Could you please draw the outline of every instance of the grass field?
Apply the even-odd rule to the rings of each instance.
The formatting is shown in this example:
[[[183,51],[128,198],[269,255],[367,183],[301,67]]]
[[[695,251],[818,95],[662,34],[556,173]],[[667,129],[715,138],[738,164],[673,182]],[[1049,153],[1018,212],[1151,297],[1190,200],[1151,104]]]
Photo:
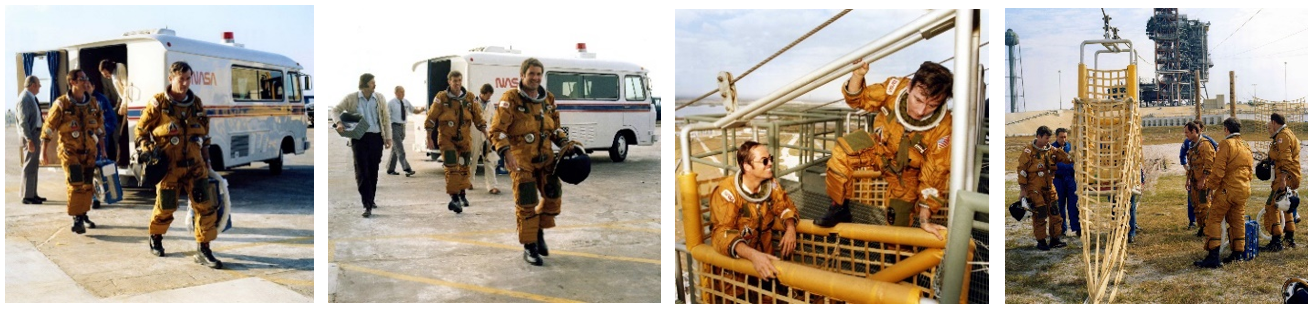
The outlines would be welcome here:
[[[1253,261],[1230,264],[1214,270],[1196,268],[1191,263],[1204,256],[1201,238],[1194,236],[1196,229],[1188,229],[1183,175],[1176,173],[1161,173],[1150,176],[1138,209],[1137,219],[1140,228],[1135,243],[1131,244],[1125,266],[1125,277],[1120,286],[1116,303],[1274,303],[1280,301],[1280,285],[1289,277],[1307,278],[1307,207],[1298,209],[1304,221],[1297,225],[1297,248],[1276,253],[1262,253]],[[1065,237],[1070,247],[1044,252],[1036,250],[1030,218],[1020,223],[1006,217],[1006,303],[1083,303],[1086,299],[1084,264],[1079,240],[1075,237]],[[1007,170],[1005,200],[1009,202],[1018,199],[1018,187],[1014,179],[1015,152],[1032,138],[1007,138]],[[1252,194],[1245,207],[1245,213],[1260,222],[1257,216],[1270,190],[1269,182],[1254,179]],[[1178,144],[1183,136],[1176,128],[1152,128],[1144,131],[1146,145]],[[1306,148],[1306,125],[1293,129]],[[1269,140],[1265,133],[1243,135],[1249,141]],[[1218,126],[1208,127],[1208,134],[1219,138]],[[1265,128],[1253,122],[1244,124],[1244,128]],[[1299,191],[1300,196],[1308,196],[1304,185]],[[1222,257],[1229,253],[1222,249]]]

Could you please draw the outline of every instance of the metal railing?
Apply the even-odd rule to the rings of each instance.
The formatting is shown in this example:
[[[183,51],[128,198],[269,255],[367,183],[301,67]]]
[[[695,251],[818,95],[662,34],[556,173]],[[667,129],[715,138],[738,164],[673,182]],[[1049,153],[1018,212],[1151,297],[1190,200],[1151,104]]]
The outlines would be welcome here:
[[[950,196],[946,248],[972,248],[971,230],[987,230],[987,223],[977,221],[976,214],[988,212],[987,195],[973,192],[979,185],[977,180],[987,172],[979,169],[987,155],[985,112],[981,112],[983,80],[979,59],[980,29],[977,10],[934,10],[896,30],[826,65],[759,99],[728,114],[685,117],[678,136],[681,147],[677,166],[680,175],[677,186],[679,206],[696,208],[682,210],[685,243],[678,245],[678,287],[680,303],[696,302],[697,276],[692,267],[694,252],[706,253],[704,231],[701,187],[710,181],[697,178],[694,164],[721,169],[718,175],[731,175],[737,168],[732,162],[739,135],[747,134],[772,146],[771,152],[777,159],[782,151],[795,151],[800,159],[797,164],[781,170],[775,164],[775,175],[797,174],[826,161],[831,147],[853,123],[848,118],[858,117],[861,123],[868,124],[872,119],[870,115],[852,114],[847,108],[809,107],[798,111],[780,108],[783,104],[850,73],[855,68],[850,64],[860,59],[874,62],[920,41],[929,39],[955,27],[954,104],[952,108],[951,172],[949,182]],[[925,301],[959,302],[968,277],[970,250],[945,250],[940,265],[943,278],[938,299]],[[691,135],[704,133],[716,134],[721,148],[693,154]],[[783,283],[794,288],[836,292],[835,287],[817,285],[811,280]],[[779,139],[785,130],[795,132],[796,143],[785,144]],[[754,269],[744,269],[743,273],[755,276]],[[682,277],[685,270],[692,278]]]

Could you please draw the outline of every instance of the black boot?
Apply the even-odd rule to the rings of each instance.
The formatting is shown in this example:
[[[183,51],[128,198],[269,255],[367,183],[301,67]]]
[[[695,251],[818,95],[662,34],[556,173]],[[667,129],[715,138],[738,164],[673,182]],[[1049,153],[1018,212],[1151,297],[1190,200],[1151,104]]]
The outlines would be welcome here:
[[[1197,237],[1201,237],[1205,236],[1204,232],[1204,228],[1198,228],[1198,230],[1196,234]]]
[[[1289,249],[1293,249],[1296,248],[1296,244],[1294,240],[1295,233],[1286,231],[1283,238],[1284,242],[1284,246]]]
[[[99,200],[93,200],[92,207],[90,208],[95,209],[99,209],[101,208],[101,204]]]
[[[459,196],[455,194],[452,194],[451,197],[452,200],[448,203],[448,209],[458,214],[462,212],[462,204],[459,200]]]
[[[148,243],[152,254],[158,257],[162,257],[165,255],[165,251],[162,245],[162,234],[151,234]]]
[[[71,231],[77,234],[84,234],[86,230],[84,226],[84,223],[81,215],[73,217],[73,223],[71,229]]]
[[[523,259],[528,263],[535,266],[542,266],[544,262],[537,251],[537,247],[535,243],[529,244],[524,244],[524,252]]]
[[[1067,246],[1067,244],[1061,241],[1059,236],[1057,236],[1051,238],[1050,245],[1051,248],[1063,248]]]
[[[1224,258],[1222,262],[1226,264],[1241,261],[1245,261],[1250,260],[1246,256],[1242,251],[1231,251],[1231,254]]]
[[[1259,251],[1264,252],[1278,252],[1283,250],[1282,240],[1280,236],[1274,236],[1271,240],[1267,245],[1260,248]]]
[[[213,255],[208,242],[201,242],[197,244],[198,246],[195,261],[199,264],[215,269],[222,269],[222,262],[215,258]]]
[[[80,216],[87,228],[89,228],[93,229],[97,227],[95,223],[90,220],[89,219],[88,215],[84,214]]]
[[[537,235],[537,253],[541,256],[549,256],[549,252],[548,248],[544,239],[544,230],[539,229]]]
[[[833,227],[839,223],[848,222],[852,222],[852,218],[848,200],[848,202],[841,205],[834,203],[830,205],[826,214],[822,218],[814,220],[814,224],[821,227]]]
[[[1208,250],[1208,254],[1204,259],[1193,262],[1195,266],[1205,268],[1218,268],[1222,266],[1219,256],[1219,248],[1215,248],[1217,249]]]
[[[1131,234],[1127,238],[1127,243],[1131,243],[1129,244],[1135,243],[1135,236]]]
[[[367,218],[369,218],[371,215],[371,209],[374,208],[367,205],[365,207],[365,211],[363,212],[362,217]]]
[[[1038,239],[1036,248],[1041,251],[1048,251],[1050,248],[1047,243],[1045,239]]]
[[[459,195],[459,200],[463,207],[469,207],[470,205],[466,197],[466,191],[462,190]]]

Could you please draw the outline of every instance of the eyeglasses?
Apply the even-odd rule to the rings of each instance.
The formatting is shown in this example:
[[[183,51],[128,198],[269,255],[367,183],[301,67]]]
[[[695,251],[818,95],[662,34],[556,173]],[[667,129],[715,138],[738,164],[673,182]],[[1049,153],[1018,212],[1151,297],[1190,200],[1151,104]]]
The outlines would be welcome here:
[[[774,160],[773,156],[768,156],[770,157],[764,157],[759,160],[760,164],[764,166],[770,165]]]

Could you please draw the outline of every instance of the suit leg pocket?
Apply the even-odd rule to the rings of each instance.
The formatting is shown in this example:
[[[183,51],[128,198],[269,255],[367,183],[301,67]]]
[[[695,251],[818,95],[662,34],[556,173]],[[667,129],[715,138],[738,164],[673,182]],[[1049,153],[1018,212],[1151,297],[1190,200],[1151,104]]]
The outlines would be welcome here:
[[[197,203],[203,203],[207,202],[211,198],[211,194],[209,188],[209,178],[199,178],[194,181],[192,188],[192,192],[190,192],[193,201]]]
[[[68,166],[68,184],[83,184],[86,180],[84,171],[82,165],[74,164]]]

